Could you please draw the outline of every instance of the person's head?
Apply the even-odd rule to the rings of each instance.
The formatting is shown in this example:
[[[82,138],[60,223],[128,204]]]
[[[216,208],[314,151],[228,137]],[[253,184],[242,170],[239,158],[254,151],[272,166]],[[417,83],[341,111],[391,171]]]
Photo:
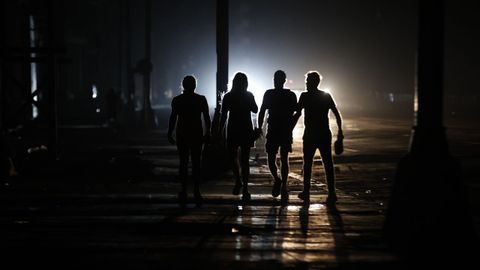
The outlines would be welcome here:
[[[286,74],[285,72],[281,70],[277,70],[274,74],[274,87],[277,89],[281,89],[283,88],[286,81]]]
[[[182,82],[182,87],[183,85],[184,92],[194,92],[194,91],[196,87],[196,79],[194,76],[190,75],[186,76],[185,76]]]
[[[318,87],[322,80],[322,76],[316,71],[310,71],[304,76],[306,77],[305,81],[307,90],[314,90],[318,89]]]
[[[241,72],[237,72],[234,77],[232,83],[232,91],[238,91],[243,92],[241,91],[246,91],[248,87],[248,80],[246,74],[245,74]]]

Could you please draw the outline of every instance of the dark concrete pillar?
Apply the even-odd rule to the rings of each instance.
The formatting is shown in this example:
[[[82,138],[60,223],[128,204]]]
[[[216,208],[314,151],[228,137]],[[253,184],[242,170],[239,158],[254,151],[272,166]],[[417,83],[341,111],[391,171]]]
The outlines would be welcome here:
[[[217,0],[217,37],[216,41],[217,59],[217,106],[221,100],[221,95],[227,91],[228,78],[229,54],[229,0]]]
[[[217,61],[216,84],[216,99],[215,110],[212,121],[212,128],[213,135],[220,135],[218,133],[221,115],[221,95],[227,91],[228,83],[229,47],[229,0],[216,0],[216,45]],[[228,168],[226,149],[221,137],[214,136],[211,144],[206,146],[203,153],[203,177],[208,178],[215,178],[223,174],[225,169]]]
[[[415,95],[415,122],[412,132],[410,151],[398,164],[393,190],[385,222],[384,232],[388,244],[408,260],[412,259],[416,260],[421,259],[435,261],[442,257],[454,260],[466,256],[471,250],[469,245],[474,237],[473,226],[468,209],[467,197],[462,181],[459,164],[449,153],[442,116],[443,112],[443,88],[444,0],[419,0],[419,30],[417,62],[417,73]]]
[[[128,118],[130,123],[133,123],[133,116],[135,112],[134,91],[134,73],[135,69],[132,63],[132,34],[133,30],[132,23],[132,15],[130,3],[130,0],[125,0],[126,24],[126,68],[127,76],[126,80],[127,88],[127,112]]]
[[[3,59],[6,53],[4,44],[6,35],[5,28],[6,22],[5,24],[6,17],[4,13],[5,9],[5,6],[4,1],[1,1],[0,6],[0,132],[2,132],[4,127],[4,117],[5,103],[4,90],[5,92],[4,85],[3,71],[4,65],[4,59]]]
[[[141,71],[143,74],[144,100],[143,105],[143,112],[142,116],[145,129],[146,128],[151,128],[155,126],[154,124],[153,111],[151,105],[151,75],[153,67],[151,60],[151,14],[152,0],[145,0],[145,57],[142,62],[140,66]]]
[[[215,113],[213,118],[213,122],[212,129],[217,130],[220,121],[221,99],[222,94],[226,92],[228,83],[228,79],[229,51],[229,0],[217,0],[216,5],[216,45],[217,61],[216,84],[216,102]]]
[[[58,155],[58,117],[57,102],[56,79],[55,54],[52,49],[57,45],[55,41],[56,23],[55,0],[48,0],[47,21],[47,41],[51,51],[48,54],[47,74],[48,94],[48,130],[49,128],[48,137],[48,152],[50,160],[56,160]]]

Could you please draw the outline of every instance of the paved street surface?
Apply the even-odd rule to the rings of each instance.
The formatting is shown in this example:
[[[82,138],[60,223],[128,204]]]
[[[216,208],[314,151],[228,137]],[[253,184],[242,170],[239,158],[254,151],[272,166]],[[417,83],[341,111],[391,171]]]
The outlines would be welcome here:
[[[294,148],[291,158],[290,197],[289,203],[284,205],[270,195],[272,183],[266,164],[262,140],[257,141],[257,148],[251,152],[251,202],[242,203],[239,196],[231,195],[233,181],[231,173],[220,168],[217,177],[210,177],[201,185],[205,202],[198,208],[191,197],[185,209],[179,206],[175,198],[179,188],[176,176],[178,163],[175,147],[168,145],[163,131],[127,135],[115,133],[107,129],[98,129],[94,138],[90,129],[65,131],[64,138],[82,138],[81,143],[65,139],[66,150],[56,165],[37,161],[44,154],[36,153],[24,164],[18,165],[25,170],[22,177],[2,179],[0,190],[0,252],[2,269],[14,269],[39,266],[67,269],[106,268],[153,269],[359,269],[373,269],[402,268],[397,257],[388,251],[380,236],[397,160],[408,150],[411,122],[400,120],[383,120],[368,118],[350,119],[345,120],[345,154],[334,157],[339,199],[336,207],[325,207],[326,190],[321,158],[316,156],[313,176],[311,205],[304,205],[297,197],[302,184],[301,126],[296,130]],[[469,185],[473,215],[478,225],[480,210],[478,172],[475,168],[479,164],[480,148],[478,127],[453,123],[448,132],[452,152],[464,165],[465,182]]]

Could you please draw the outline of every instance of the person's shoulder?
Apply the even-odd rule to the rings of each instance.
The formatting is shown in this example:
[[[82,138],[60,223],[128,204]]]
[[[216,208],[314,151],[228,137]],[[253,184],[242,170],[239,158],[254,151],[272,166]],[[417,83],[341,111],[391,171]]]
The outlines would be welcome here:
[[[176,103],[182,98],[182,94],[175,96],[172,98],[172,103]]]
[[[275,89],[267,89],[265,92],[265,94],[270,94],[274,93]]]
[[[195,98],[200,99],[205,99],[205,96],[197,93],[193,93],[193,96],[194,94]]]
[[[321,95],[326,98],[328,99],[332,99],[332,95],[328,92],[321,90],[320,91]]]
[[[296,94],[294,93],[295,92],[290,89],[285,89],[285,92],[290,96],[296,96]]]
[[[301,91],[300,98],[307,98],[309,94],[309,92],[307,91],[303,91],[302,93]]]
[[[274,90],[276,89],[267,89],[264,94],[264,97],[268,98],[274,94]]]
[[[324,90],[319,89],[318,92],[323,95],[326,96],[330,96],[330,93]]]

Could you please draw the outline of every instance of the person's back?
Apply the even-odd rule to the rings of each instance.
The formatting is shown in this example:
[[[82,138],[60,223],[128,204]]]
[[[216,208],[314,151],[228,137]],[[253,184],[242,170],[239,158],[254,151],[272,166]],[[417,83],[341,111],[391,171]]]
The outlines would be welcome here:
[[[292,152],[292,145],[293,141],[292,134],[294,118],[294,114],[297,108],[297,99],[295,93],[288,89],[283,88],[286,81],[286,73],[281,70],[277,70],[274,74],[273,83],[274,81],[274,89],[267,90],[264,95],[258,119],[258,125],[261,130],[263,129],[265,114],[268,110],[267,131],[265,145],[265,151],[267,154],[267,161],[270,172],[274,179],[274,183],[272,189],[272,196],[277,198],[281,193],[281,199],[282,203],[286,203],[289,197],[288,184],[289,165],[288,158],[289,152]],[[278,150],[280,149],[281,179],[278,174],[277,157]]]
[[[264,103],[265,107],[268,111],[268,129],[267,136],[272,136],[276,134],[291,133],[291,123],[293,118],[293,114],[296,109],[296,96],[291,90],[287,89],[271,89],[266,91],[264,98]]]
[[[305,111],[304,122],[305,127],[304,134],[304,140],[319,138],[325,135],[330,133],[329,120],[329,115],[328,117],[329,110],[335,108],[335,104],[330,94],[326,92],[319,90],[311,90],[303,93],[302,92],[299,102]]]
[[[207,100],[204,96],[191,92],[185,92],[180,95],[176,97],[172,100],[172,109],[177,111],[178,117],[177,127],[176,130],[177,140],[198,141],[202,141],[203,131],[202,120],[201,116],[203,111],[208,110]]]
[[[240,195],[240,189],[242,189],[242,200],[250,200],[251,196],[248,191],[249,171],[249,162],[250,148],[254,146],[255,139],[251,114],[257,112],[258,108],[252,93],[247,91],[248,85],[248,79],[245,73],[237,72],[233,78],[231,90],[223,97],[222,108],[222,114],[218,131],[221,135],[228,120],[226,135],[227,147],[229,154],[229,158],[232,165],[232,169],[235,179],[235,185],[231,193],[235,195]],[[239,147],[241,152],[239,160],[238,151]],[[239,166],[241,164],[241,177]]]
[[[170,143],[177,144],[177,149],[179,156],[179,179],[181,183],[181,190],[178,195],[181,205],[185,204],[187,195],[186,190],[189,156],[191,157],[192,167],[192,174],[194,181],[194,194],[197,205],[201,204],[202,198],[199,188],[201,177],[201,156],[204,141],[209,141],[211,122],[208,108],[208,104],[205,97],[194,93],[196,86],[196,78],[190,75],[183,78],[182,85],[185,91],[172,100],[172,110],[170,116],[167,136]],[[205,124],[205,133],[203,129],[202,116]],[[176,131],[176,142],[173,136],[173,131]]]
[[[303,92],[300,97],[295,118],[295,123],[300,116],[302,110],[305,110],[305,116],[304,121],[305,127],[303,139],[303,152],[304,166],[303,170],[304,178],[304,190],[297,195],[300,199],[308,202],[310,197],[310,182],[314,156],[317,149],[320,150],[326,176],[328,192],[326,204],[334,204],[337,200],[335,188],[335,181],[333,161],[331,150],[332,134],[330,130],[328,113],[331,109],[336,118],[338,129],[337,138],[343,138],[342,125],[341,117],[333,99],[329,93],[319,90],[318,87],[322,79],[321,75],[315,71],[311,71],[306,74],[306,80],[305,80],[307,92]]]
[[[255,103],[254,97],[252,93],[248,91],[242,92],[233,92],[231,91],[224,95],[223,104],[223,110],[229,112],[227,131],[227,136],[234,136],[239,135],[238,133],[244,134],[253,132],[253,126],[251,116],[251,112],[257,107]]]

